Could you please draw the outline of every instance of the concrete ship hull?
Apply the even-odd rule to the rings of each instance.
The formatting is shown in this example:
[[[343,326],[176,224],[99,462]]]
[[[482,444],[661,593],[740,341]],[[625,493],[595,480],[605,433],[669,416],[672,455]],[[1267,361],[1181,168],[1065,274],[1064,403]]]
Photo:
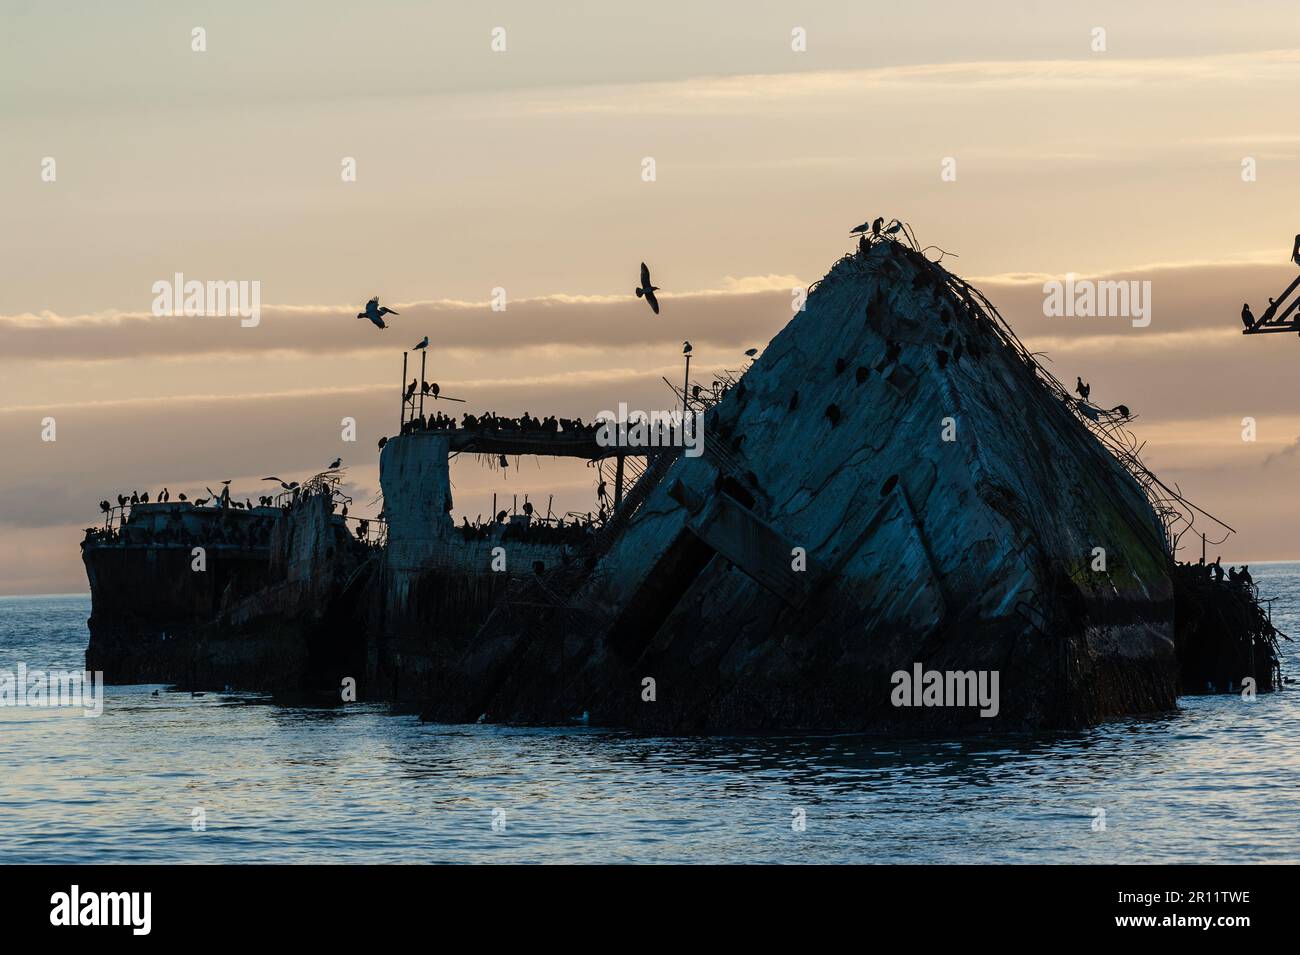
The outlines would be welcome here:
[[[217,553],[210,576],[195,581],[181,549],[86,547],[86,562],[95,598],[88,655],[111,679],[333,692],[352,679],[359,700],[391,700],[444,721],[590,722],[661,733],[762,731],[995,732],[1079,727],[1120,715],[1170,710],[1180,692],[1236,687],[1248,676],[1264,691],[1278,684],[1273,632],[1252,598],[1180,571],[1142,475],[1116,458],[1099,439],[1098,410],[1073,400],[1037,366],[974,289],[902,244],[883,240],[839,261],[755,364],[706,413],[703,457],[657,452],[602,529],[579,541],[502,524],[479,536],[453,526],[448,461],[453,452],[604,454],[588,437],[413,431],[389,439],[379,460],[387,532],[383,547],[355,547],[324,498],[307,495],[279,514],[263,551]],[[896,676],[916,670],[997,680],[996,706],[900,704]]]

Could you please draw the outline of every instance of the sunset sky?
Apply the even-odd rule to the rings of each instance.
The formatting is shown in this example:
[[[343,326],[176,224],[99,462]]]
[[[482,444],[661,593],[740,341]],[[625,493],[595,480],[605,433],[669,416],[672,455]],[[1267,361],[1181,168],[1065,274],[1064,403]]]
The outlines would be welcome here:
[[[262,474],[302,479],[341,454],[362,513],[378,491],[376,440],[396,431],[402,349],[431,336],[430,377],[472,410],[591,417],[621,401],[646,410],[673,406],[661,376],[680,378],[682,339],[694,342],[693,373],[742,366],[744,349],[763,346],[791,317],[791,289],[815,282],[850,245],[849,228],[878,215],[907,219],[922,240],[956,254],[943,264],[979,285],[1061,380],[1088,379],[1098,405],[1128,404],[1149,467],[1239,531],[1220,551],[1226,563],[1300,557],[1300,339],[1240,336],[1241,303],[1260,311],[1299,273],[1288,257],[1300,223],[1300,22],[1293,3],[1089,3],[1087,11],[1056,3],[657,2],[652,23],[638,4],[343,2],[85,4],[8,1],[0,17],[0,262],[0,594],[86,591],[78,544],[102,497],[164,487],[198,496],[228,478],[238,499],[266,492]],[[456,516],[490,513],[493,491],[585,511],[594,507],[594,469],[525,460],[505,474],[465,459],[454,467]],[[1152,322],[1044,316],[1042,283],[1066,275],[1152,282]],[[261,282],[262,323],[251,329],[228,317],[153,318],[153,284],[179,272],[192,279]],[[631,295],[643,258],[663,290],[658,318]],[[382,333],[354,315],[373,294],[402,313]],[[339,440],[343,415],[360,423],[355,445]],[[1258,441],[1241,440],[1244,416],[1258,419]],[[506,289],[506,311],[488,309],[493,287]],[[44,417],[56,418],[57,441],[40,440]],[[791,50],[793,29],[806,30],[806,52]],[[492,51],[493,28],[505,28],[506,51]],[[940,179],[944,158],[955,159],[956,181]],[[340,176],[346,157],[356,160],[356,182]],[[193,29],[205,30],[206,52],[192,50]],[[1093,51],[1095,27],[1105,29],[1106,51]],[[654,158],[656,180],[642,180],[644,158]]]

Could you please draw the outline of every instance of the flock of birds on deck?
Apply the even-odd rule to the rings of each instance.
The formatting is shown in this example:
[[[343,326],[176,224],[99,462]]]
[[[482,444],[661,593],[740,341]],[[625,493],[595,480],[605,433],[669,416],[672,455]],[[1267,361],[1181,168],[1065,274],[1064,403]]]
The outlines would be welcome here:
[[[178,493],[176,501],[191,503],[198,508],[213,503],[238,509],[253,510],[255,506],[248,497],[242,502],[230,499],[229,489],[232,480],[222,480],[223,490],[219,493],[205,486],[209,496],[192,500],[184,493]],[[134,491],[129,497],[120,493],[116,498],[118,508],[150,503],[150,493]],[[283,491],[291,493],[301,488],[300,481],[287,482],[276,476],[267,476],[260,480],[278,483]],[[164,487],[155,497],[155,503],[168,503],[172,499],[169,487]],[[275,495],[258,495],[258,506],[274,506]],[[106,499],[99,502],[99,509],[105,514],[111,514],[113,507],[112,501]],[[342,463],[341,458],[334,458],[325,473],[338,470]],[[347,517],[347,507],[345,503],[341,516]]]

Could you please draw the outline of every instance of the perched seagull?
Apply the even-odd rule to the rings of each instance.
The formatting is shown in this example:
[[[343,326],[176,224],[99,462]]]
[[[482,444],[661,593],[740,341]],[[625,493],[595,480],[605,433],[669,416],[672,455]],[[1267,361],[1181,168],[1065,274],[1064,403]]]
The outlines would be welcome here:
[[[692,344],[688,341],[684,341],[683,355],[689,355],[692,351]]]
[[[884,231],[886,235],[893,235],[898,233],[902,228],[902,224],[899,220],[895,219],[891,223]]]
[[[858,235],[869,232],[874,236],[878,236],[884,223],[884,217],[877,217],[876,219],[865,222],[851,230],[850,235]]]
[[[329,466],[331,470],[339,468],[341,464],[341,458],[336,458]]]
[[[429,339],[426,334],[421,341],[415,346],[414,346],[413,350],[421,350],[427,348],[429,343]]]
[[[644,297],[655,314],[659,314],[660,308],[654,293],[659,288],[652,285],[649,270],[646,264],[642,261],[640,271],[640,277],[641,285],[635,291],[637,297]]]
[[[383,329],[387,327],[386,323],[383,320],[383,316],[389,314],[397,315],[400,314],[386,307],[380,307],[378,296],[374,296],[368,302],[364,311],[357,314],[357,319],[365,318],[370,320],[378,328]]]
[[[1080,376],[1076,376],[1077,378],[1076,390],[1077,392],[1085,402],[1089,399],[1090,391],[1090,385],[1083,382]]]

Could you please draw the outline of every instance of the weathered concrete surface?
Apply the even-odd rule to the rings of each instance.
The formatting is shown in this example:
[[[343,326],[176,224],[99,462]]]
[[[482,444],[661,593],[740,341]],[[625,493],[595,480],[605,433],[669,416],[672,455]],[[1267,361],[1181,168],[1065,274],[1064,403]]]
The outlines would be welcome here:
[[[455,665],[426,712],[429,718],[558,721],[588,711],[591,721],[659,731],[927,729],[959,726],[979,730],[1083,725],[1116,714],[1172,708],[1176,689],[1171,588],[1162,527],[1138,485],[1042,383],[986,316],[973,310],[945,284],[946,273],[893,242],[841,260],[812,291],[806,305],[708,418],[709,454],[677,461],[582,587],[553,611],[499,612]],[[932,670],[995,670],[1001,675],[998,717],[981,719],[974,708],[897,708],[890,704],[891,674],[919,663]],[[775,540],[806,552],[808,586],[782,585],[793,558]],[[1105,548],[1106,572],[1091,571],[1095,548]],[[645,678],[655,680],[655,702],[645,701]],[[955,441],[941,440],[946,424],[955,428]],[[717,518],[720,495],[730,516]]]
[[[436,675],[447,672],[515,580],[533,574],[534,561],[553,567],[565,549],[512,541],[506,552],[504,569],[493,569],[494,550],[502,543],[497,539],[465,541],[450,517],[451,499],[448,462],[450,435],[446,432],[418,432],[389,439],[381,455],[381,481],[388,540],[375,578],[369,582],[365,624],[365,677],[362,688],[367,699],[381,698],[416,707],[429,697]]]

